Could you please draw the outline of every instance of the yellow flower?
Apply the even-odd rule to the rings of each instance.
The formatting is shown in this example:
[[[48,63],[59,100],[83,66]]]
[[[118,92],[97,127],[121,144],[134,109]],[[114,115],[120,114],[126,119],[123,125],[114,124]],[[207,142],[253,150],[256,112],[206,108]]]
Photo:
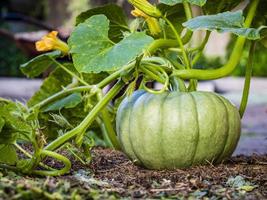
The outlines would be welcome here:
[[[135,8],[135,9],[131,11],[131,14],[136,17],[140,17],[144,18],[147,24],[150,31],[151,35],[156,36],[160,34],[161,33],[161,29],[157,19],[153,17],[149,16],[137,8]]]
[[[146,14],[152,17],[158,18],[163,16],[162,15],[159,9],[151,4],[146,0],[128,0],[128,2],[132,4],[132,5],[140,10]]]
[[[131,14],[135,17],[141,17],[145,19],[147,19],[149,16],[145,14],[145,13],[140,10],[136,8],[135,9],[131,11]]]
[[[69,50],[69,49],[68,45],[57,37],[58,33],[57,31],[52,31],[46,35],[40,40],[35,43],[35,44],[37,51],[46,51],[55,50],[59,50],[64,54],[68,54]]]

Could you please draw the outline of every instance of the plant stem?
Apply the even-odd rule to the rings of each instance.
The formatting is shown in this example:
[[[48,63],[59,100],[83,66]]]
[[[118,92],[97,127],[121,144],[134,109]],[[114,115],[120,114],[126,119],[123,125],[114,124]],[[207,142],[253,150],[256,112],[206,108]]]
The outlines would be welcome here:
[[[191,52],[195,51],[199,51],[198,52],[195,56],[191,63],[192,66],[194,66],[199,59],[203,53],[203,51],[207,43],[210,36],[211,32],[207,31],[205,37],[203,41],[200,45],[201,46],[199,46],[195,48],[191,49]]]
[[[125,84],[121,81],[117,82],[112,88],[103,98],[100,102],[98,102],[88,115],[86,117],[78,126],[71,130],[67,132],[63,135],[58,138],[45,147],[45,150],[49,150],[52,151],[56,149],[70,139],[79,134],[80,138],[84,135],[84,133],[86,130],[91,124],[100,111],[105,107],[108,103],[120,90],[124,85]]]
[[[193,33],[191,30],[187,30],[185,34],[182,38],[182,41],[184,45],[188,43],[192,37]]]
[[[250,83],[252,74],[253,62],[254,55],[256,44],[257,43],[253,41],[251,44],[250,48],[248,61],[247,63],[245,77],[245,81],[243,91],[242,98],[240,106],[239,111],[241,118],[242,118],[246,109],[247,105],[248,99],[250,88]]]
[[[111,142],[108,135],[105,125],[103,123],[102,119],[100,117],[96,117],[95,121],[97,122],[102,132],[103,138],[105,145],[105,146],[113,148],[111,147],[115,148],[114,147]]]
[[[184,60],[186,67],[186,68],[190,69],[190,63],[186,52],[182,41],[180,37],[172,23],[165,17],[163,17],[163,18],[167,23],[170,27],[175,35],[179,45],[181,49]]]
[[[160,83],[164,84],[165,82],[165,80],[160,77],[148,69],[145,65],[141,65],[140,68],[140,70],[151,78],[155,80]]]
[[[41,108],[51,103],[68,95],[69,94],[76,92],[90,91],[91,89],[95,87],[98,88],[102,88],[109,84],[111,82],[119,77],[120,77],[121,73],[128,70],[132,67],[134,67],[135,63],[131,63],[123,67],[119,70],[115,72],[106,78],[96,85],[92,85],[84,86],[77,87],[63,90],[51,96],[46,99],[35,105],[29,109],[31,111],[35,109],[36,108]]]
[[[227,76],[229,74],[233,71],[239,62],[241,57],[246,39],[247,38],[239,36],[237,40],[231,55],[227,63],[222,67],[217,69],[209,70],[192,69],[186,70],[174,70],[173,74],[178,76],[182,78],[183,79],[191,79],[208,80],[215,79]],[[257,6],[258,6],[259,0],[253,0],[250,6],[249,11],[247,17],[245,21],[245,27],[249,27],[255,14]]]
[[[46,99],[35,105],[29,109],[31,111],[35,109],[36,108],[41,108],[49,104],[50,103],[51,103],[68,95],[69,94],[76,92],[90,91],[93,87],[94,86],[81,86],[79,87],[72,88],[68,89],[65,89],[51,96]]]
[[[171,76],[170,79],[171,84],[173,91],[186,92],[187,92],[187,89],[185,84],[184,81],[179,78],[175,77],[176,76]]]
[[[65,71],[73,77],[75,78],[83,84],[87,86],[90,85],[82,79],[73,72],[65,67],[65,66],[60,63],[53,58],[50,58],[52,61]]]
[[[64,163],[65,167],[59,170],[48,171],[44,170],[34,170],[33,173],[38,175],[47,176],[59,176],[68,173],[71,168],[71,163],[69,159],[64,156],[61,155],[55,152],[46,150],[42,150],[41,155],[44,156],[48,156],[60,161]]]
[[[29,158],[32,158],[32,155],[25,150],[19,145],[16,143],[14,144],[17,149],[19,150],[25,155]],[[41,162],[39,164],[40,166],[49,170],[54,170],[54,169],[48,166]]]
[[[158,49],[170,48],[179,47],[179,42],[178,44],[177,40],[171,39],[156,39],[158,40],[154,40],[151,45],[150,45],[145,53],[145,56],[149,55],[153,55],[156,51]],[[192,36],[192,31],[188,30],[187,30],[186,34],[181,39],[183,44],[184,44],[188,43]],[[181,53],[181,50],[180,51]]]
[[[110,75],[95,86],[99,87],[97,88],[102,88],[109,84],[111,82],[120,77],[122,73],[128,70],[129,70],[135,66],[135,62],[133,62],[129,63],[130,64],[124,66],[120,69]]]
[[[113,126],[111,122],[111,118],[106,108],[103,108],[102,113],[101,111],[102,119],[103,123],[104,123],[107,134],[110,141],[115,149],[120,150],[120,145],[117,139],[116,132],[114,130]],[[100,90],[97,94],[98,101],[101,101],[103,98],[102,90],[101,92]]]
[[[77,159],[84,165],[86,164],[84,160],[71,149],[71,145],[68,143],[66,143],[65,147],[66,147],[68,151],[70,151],[71,154],[73,154],[73,156]]]
[[[151,44],[147,50],[147,54],[153,55],[157,49],[162,48],[179,47],[180,45],[180,43],[176,41],[178,40],[168,39],[160,39],[156,40]],[[187,44],[190,40],[192,36],[193,32],[191,30],[187,30],[185,35],[181,38],[181,43],[183,44]],[[187,3],[183,3],[186,15],[186,16],[188,20],[192,18],[192,12],[189,4]],[[178,34],[176,30],[174,31]]]
[[[188,52],[201,51],[204,49],[207,43],[211,33],[210,31],[206,31],[205,37],[201,44],[198,46],[194,48],[189,49]]]
[[[192,17],[192,11],[190,6],[189,3],[185,2],[183,2],[184,10],[186,15],[186,19],[188,20],[192,19],[193,15]]]
[[[148,55],[153,55],[156,51],[157,49],[162,48],[166,48],[175,47],[179,46],[179,45],[176,40],[170,39],[158,39],[154,41],[153,41],[151,45],[148,48],[145,54]]]

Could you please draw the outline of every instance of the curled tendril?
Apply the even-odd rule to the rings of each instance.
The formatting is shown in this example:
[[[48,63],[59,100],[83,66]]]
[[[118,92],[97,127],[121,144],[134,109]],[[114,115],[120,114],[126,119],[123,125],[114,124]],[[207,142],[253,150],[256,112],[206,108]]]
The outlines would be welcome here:
[[[155,70],[157,70],[157,72],[159,72],[165,77],[165,81],[163,87],[159,90],[155,90],[151,89],[146,86],[146,78],[144,78],[144,79],[141,83],[141,87],[142,87],[148,92],[155,94],[160,94],[164,92],[168,89],[169,81],[169,77],[165,70],[160,67],[161,66],[157,66],[156,65]]]
[[[173,69],[174,68],[170,61],[169,61],[166,59],[158,57],[146,57],[148,58],[144,58],[142,61],[142,64],[147,64],[159,67],[160,65],[163,68],[169,69]]]
[[[48,156],[53,158],[57,160],[62,162],[64,165],[65,166],[61,169],[49,170],[34,170],[33,173],[38,175],[45,176],[59,176],[65,174],[69,172],[71,168],[71,163],[69,159],[64,156],[61,155],[55,152],[46,150],[42,150],[41,153],[44,156]]]

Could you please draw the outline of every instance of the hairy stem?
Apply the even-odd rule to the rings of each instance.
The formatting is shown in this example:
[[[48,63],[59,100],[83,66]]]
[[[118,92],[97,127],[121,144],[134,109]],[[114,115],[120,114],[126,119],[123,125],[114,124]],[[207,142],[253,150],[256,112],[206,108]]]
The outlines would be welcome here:
[[[252,43],[250,47],[249,56],[246,69],[245,77],[245,81],[243,91],[242,98],[240,106],[239,111],[241,118],[242,118],[246,109],[247,105],[248,99],[250,88],[250,83],[252,74],[253,62],[254,54],[255,50],[256,42],[252,42]]]
[[[52,157],[53,158],[64,163],[64,168],[63,168],[59,170],[34,170],[33,173],[38,175],[47,176],[59,176],[65,174],[69,172],[71,168],[71,163],[69,159],[64,156],[61,155],[55,152],[46,150],[42,150],[41,155],[44,156]]]
[[[41,108],[49,104],[66,96],[75,92],[80,92],[93,90],[91,89],[96,88],[102,88],[109,84],[111,82],[120,77],[121,73],[130,69],[133,67],[134,67],[135,63],[131,63],[123,67],[119,70],[113,73],[100,82],[96,85],[91,85],[83,86],[67,89],[65,89],[51,96],[37,104],[30,108],[30,111],[34,110],[36,108]]]
[[[188,2],[183,2],[183,6],[185,11],[186,17],[187,21],[188,20],[192,19],[193,15],[192,17],[192,11],[190,6]]]
[[[87,86],[90,85],[82,79],[73,72],[57,61],[53,58],[50,58],[52,61],[65,71],[73,77],[77,79],[78,81]]]
[[[14,144],[16,148],[29,158],[32,158],[32,155],[29,153],[18,144],[16,143]],[[54,169],[50,167],[41,162],[39,164],[40,166],[49,170],[53,170]]]
[[[186,68],[190,68],[190,63],[186,52],[182,41],[181,38],[177,32],[175,28],[171,22],[165,17],[162,18],[167,22],[167,23],[170,27],[175,35],[180,48],[182,52],[183,57],[186,67]]]
[[[81,87],[77,87],[69,89],[65,89],[51,96],[37,104],[30,108],[30,111],[34,110],[36,108],[41,108],[49,104],[66,96],[75,92],[91,91],[90,90],[94,87],[92,86],[79,86]]]
[[[52,151],[56,149],[70,139],[79,134],[79,138],[82,138],[86,130],[91,124],[95,118],[103,108],[107,105],[109,101],[115,97],[115,96],[120,90],[123,86],[125,84],[121,81],[119,81],[119,82],[115,84],[111,90],[104,96],[102,100],[98,102],[88,115],[86,117],[78,126],[71,130],[67,132],[63,135],[59,137],[55,140],[49,144],[45,147],[45,150],[49,150]]]
[[[115,149],[119,150],[120,149],[120,145],[117,139],[116,133],[111,122],[111,118],[109,114],[107,109],[105,108],[104,108],[101,113],[102,117],[102,120],[105,126],[106,131],[109,139]],[[100,90],[97,94],[98,99],[100,102],[103,98],[102,90],[101,92]]]

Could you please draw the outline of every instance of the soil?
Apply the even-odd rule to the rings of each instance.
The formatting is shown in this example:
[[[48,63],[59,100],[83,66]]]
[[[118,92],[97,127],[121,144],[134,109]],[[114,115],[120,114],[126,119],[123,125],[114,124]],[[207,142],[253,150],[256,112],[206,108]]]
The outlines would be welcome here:
[[[257,185],[255,189],[252,192],[245,195],[249,199],[260,199],[267,198],[267,155],[261,156],[254,155],[250,157],[242,156],[237,156],[232,158],[225,163],[215,166],[212,165],[193,167],[189,169],[181,170],[165,170],[161,171],[149,170],[143,168],[135,165],[131,162],[120,152],[107,149],[98,149],[100,148],[94,150],[94,158],[92,163],[90,166],[94,173],[95,178],[106,181],[113,186],[108,191],[116,191],[122,196],[130,196],[134,198],[162,197],[163,196],[169,197],[173,196],[188,197],[195,192],[196,197],[205,197],[219,197],[234,198],[236,188],[230,187],[229,183],[226,183],[230,177],[235,177],[240,176],[251,183]]]
[[[211,165],[193,167],[189,169],[179,170],[149,170],[135,165],[121,152],[109,149],[98,148],[92,150],[93,159],[87,166],[83,165],[78,161],[73,158],[71,158],[73,164],[71,172],[69,175],[58,177],[41,177],[20,175],[10,172],[4,170],[0,171],[0,200],[5,199],[98,199],[119,199],[123,198],[132,199],[222,199],[267,199],[267,155],[237,156],[233,157],[222,164],[215,166]],[[62,165],[51,160],[46,160],[47,164],[59,167]]]

